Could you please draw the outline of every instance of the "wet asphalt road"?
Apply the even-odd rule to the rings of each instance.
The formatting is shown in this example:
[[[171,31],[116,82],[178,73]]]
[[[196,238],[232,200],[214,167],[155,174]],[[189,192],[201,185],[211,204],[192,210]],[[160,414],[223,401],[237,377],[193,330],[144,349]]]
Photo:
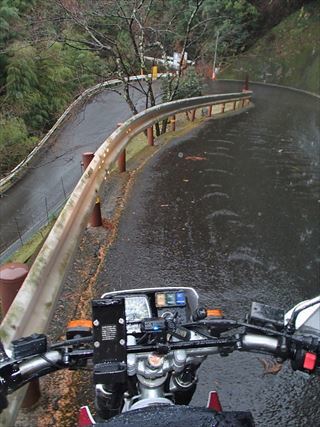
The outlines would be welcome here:
[[[108,254],[104,273],[99,285],[109,290],[175,285],[192,286],[199,292],[202,303],[212,307],[221,306],[227,315],[242,319],[254,300],[288,309],[299,301],[319,294],[319,244],[320,240],[319,213],[319,99],[287,89],[253,86],[256,108],[236,117],[208,121],[186,138],[174,141],[150,161],[138,177],[120,224],[118,238]],[[234,354],[227,358],[211,357],[202,365],[198,388],[191,404],[205,406],[209,389],[218,389],[224,410],[252,410],[258,426],[320,426],[320,409],[319,405],[320,381],[294,373],[286,365],[278,375],[264,375],[260,355]],[[228,91],[223,84],[215,85],[211,90],[223,92],[242,89],[228,83]],[[204,157],[201,161],[187,160],[188,155]]]
[[[32,161],[25,175],[9,190],[0,199],[0,254],[16,241],[16,250],[20,245],[19,236],[22,237],[23,242],[47,222],[48,217],[62,205],[77,183],[82,173],[80,162],[84,152],[90,151],[94,152],[102,143],[116,128],[118,123],[126,120],[132,115],[127,105],[122,97],[114,91],[106,90],[93,98],[69,119],[60,131]],[[136,91],[132,91],[132,97],[139,111],[145,108],[143,95]]]

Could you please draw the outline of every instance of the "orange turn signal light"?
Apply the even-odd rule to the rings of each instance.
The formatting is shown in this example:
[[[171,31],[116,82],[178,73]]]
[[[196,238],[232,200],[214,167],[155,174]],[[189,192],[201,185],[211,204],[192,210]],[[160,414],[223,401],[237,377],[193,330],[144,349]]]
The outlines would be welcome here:
[[[219,317],[219,318],[223,317],[223,311],[220,309],[207,309],[207,317]]]
[[[90,320],[83,319],[79,319],[77,320],[73,320],[69,322],[67,327],[70,328],[76,328],[80,327],[91,328],[93,327],[92,321]]]

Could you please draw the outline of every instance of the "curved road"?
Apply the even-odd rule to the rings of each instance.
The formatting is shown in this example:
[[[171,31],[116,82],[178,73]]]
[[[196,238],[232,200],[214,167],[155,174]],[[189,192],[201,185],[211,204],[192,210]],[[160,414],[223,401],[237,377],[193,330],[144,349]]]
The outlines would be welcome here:
[[[208,121],[186,138],[173,142],[152,159],[139,175],[120,223],[118,238],[108,253],[104,270],[98,281],[97,294],[110,290],[155,286],[181,285],[196,287],[203,303],[211,307],[221,306],[228,315],[238,318],[244,316],[253,300],[288,308],[299,301],[319,293],[319,245],[320,241],[319,212],[320,201],[319,186],[319,99],[287,89],[258,86],[253,86],[256,108],[236,117]],[[207,360],[200,372],[199,386],[192,402],[195,406],[206,404],[208,390],[217,388],[224,409],[252,410],[258,427],[319,425],[320,415],[319,401],[320,383],[318,379],[306,379],[301,374],[293,373],[286,364],[278,375],[263,375],[262,357],[239,353],[225,358],[213,357]],[[231,91],[239,89],[231,85],[215,83],[211,90]],[[188,156],[199,156],[207,159],[200,161],[188,160]]]
[[[242,318],[248,309],[252,299],[288,308],[302,299],[313,296],[319,292],[319,244],[320,240],[319,213],[319,99],[294,91],[257,85],[254,89],[256,108],[236,117],[208,121],[188,137],[174,142],[160,151],[147,165],[139,175],[120,223],[118,237],[108,254],[105,268],[97,283],[97,296],[107,290],[152,286],[183,285],[196,287],[204,304],[223,307],[228,315]],[[197,406],[205,404],[208,390],[215,387],[219,391],[223,407],[227,409],[252,409],[258,426],[301,426],[318,425],[320,414],[318,400],[320,385],[318,380],[305,378],[292,372],[286,365],[278,375],[265,376],[257,355],[235,354],[225,358],[209,358],[202,368],[198,388],[192,403]],[[60,177],[63,176],[64,188],[68,192],[69,178],[64,177],[67,167],[80,171],[79,161],[82,152],[95,149],[99,144],[129,113],[114,93],[104,94],[84,109],[82,114],[67,126],[62,138],[50,147],[50,153],[33,169],[38,175],[34,182],[29,181],[29,173],[22,182],[14,213],[22,206],[39,206],[39,212],[48,193],[55,195],[63,191]],[[214,82],[207,90],[220,93],[241,90],[241,85]],[[62,158],[54,151],[66,141],[71,141],[72,150],[66,148]],[[59,180],[51,184],[43,184],[51,169]],[[188,160],[188,156],[199,156],[207,159],[200,161]],[[10,192],[1,202],[2,206],[11,199]],[[78,178],[72,178],[70,182],[71,189]],[[11,221],[10,232],[14,233],[15,225]],[[113,107],[104,109],[105,101]],[[94,126],[88,127],[88,117]],[[32,191],[36,181],[39,187]],[[21,213],[21,218],[31,216]],[[2,224],[3,232],[8,228]]]
[[[0,200],[0,216],[1,220],[0,243],[0,262],[5,257],[1,255],[11,243],[15,249],[20,246],[20,235],[24,241],[47,222],[48,217],[62,205],[77,183],[82,173],[80,164],[83,153],[87,151],[95,151],[101,144],[116,128],[118,123],[126,120],[131,116],[131,112],[122,97],[114,91],[106,90],[100,94],[96,96],[71,118],[51,140],[49,144],[32,161],[26,174],[9,190],[3,196]],[[133,98],[138,110],[142,110],[144,106],[144,99],[139,92],[133,91]]]

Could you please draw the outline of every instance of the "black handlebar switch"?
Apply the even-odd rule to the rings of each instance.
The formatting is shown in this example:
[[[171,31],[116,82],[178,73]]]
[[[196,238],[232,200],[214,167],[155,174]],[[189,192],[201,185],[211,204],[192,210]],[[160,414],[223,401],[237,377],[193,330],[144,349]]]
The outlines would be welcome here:
[[[27,337],[23,337],[17,340],[12,341],[13,357],[18,360],[47,352],[47,339],[46,335],[42,334],[33,334]]]
[[[96,384],[103,383],[120,383],[125,381],[126,377],[126,370],[127,350],[125,304],[124,298],[118,297],[112,297],[92,301],[93,337],[93,343],[94,349],[93,353],[94,371],[94,381]]]

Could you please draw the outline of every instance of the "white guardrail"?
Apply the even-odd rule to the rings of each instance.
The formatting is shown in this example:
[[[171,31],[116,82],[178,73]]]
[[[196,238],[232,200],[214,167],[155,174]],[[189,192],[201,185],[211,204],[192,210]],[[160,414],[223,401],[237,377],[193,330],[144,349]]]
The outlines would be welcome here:
[[[148,109],[132,117],[124,123],[108,137],[96,152],[94,158],[83,174],[51,231],[31,268],[22,286],[4,319],[0,327],[0,337],[5,347],[9,346],[12,340],[35,333],[42,333],[47,331],[57,301],[80,238],[95,204],[97,195],[106,175],[110,174],[110,169],[130,140],[157,122],[172,115],[198,108],[225,103],[251,99],[251,92],[245,93],[235,93],[224,95],[212,95],[181,100],[162,104]],[[13,426],[21,403],[25,393],[25,387],[11,396],[9,407],[0,415],[0,426]]]
[[[27,157],[20,162],[9,174],[0,180],[0,193],[7,191],[17,180],[24,172],[30,162],[38,152],[44,145],[59,129],[63,125],[65,121],[73,111],[82,101],[86,100],[92,96],[105,89],[111,88],[114,86],[120,85],[124,82],[118,79],[113,79],[98,84],[84,91],[75,99],[58,119],[53,126],[48,132],[40,141],[33,150],[29,153]],[[151,74],[146,75],[133,76],[128,79],[131,82],[139,81],[153,78]],[[168,73],[159,73],[156,78],[162,78],[168,76]]]

